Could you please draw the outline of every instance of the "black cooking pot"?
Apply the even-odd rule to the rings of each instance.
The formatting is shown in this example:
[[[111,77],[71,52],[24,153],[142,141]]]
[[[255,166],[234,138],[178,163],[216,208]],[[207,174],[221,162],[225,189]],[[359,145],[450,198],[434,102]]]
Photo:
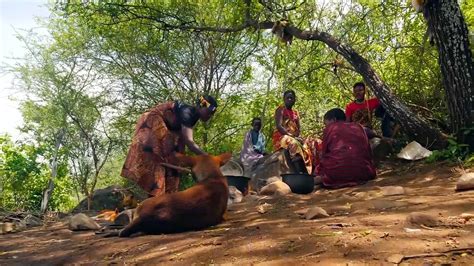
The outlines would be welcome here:
[[[227,177],[226,175],[227,181],[229,186],[233,186],[237,188],[238,190],[242,192],[243,195],[246,195],[248,192],[248,183],[250,179],[250,178],[243,176],[232,176],[228,175]]]
[[[282,174],[282,181],[288,185],[293,193],[302,194],[306,194],[311,193],[314,189],[314,177],[311,175],[299,173],[295,174]]]

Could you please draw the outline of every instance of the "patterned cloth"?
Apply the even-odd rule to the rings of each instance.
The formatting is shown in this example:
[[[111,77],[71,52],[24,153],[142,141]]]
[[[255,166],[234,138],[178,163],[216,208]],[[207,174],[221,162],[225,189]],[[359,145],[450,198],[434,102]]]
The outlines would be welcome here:
[[[253,144],[252,135],[252,129],[246,133],[240,155],[240,159],[245,169],[251,169],[258,161],[260,159],[264,157],[263,153],[265,145],[265,139],[264,135],[259,131],[257,139],[256,144]]]
[[[287,135],[283,135],[277,130],[275,130],[272,136],[272,140],[274,151],[278,150],[283,148],[288,150],[291,158],[293,158],[298,155],[303,159],[306,169],[309,174],[312,174],[317,167],[318,161],[317,151],[318,149],[317,140],[311,139],[296,138]],[[282,125],[290,134],[294,134],[296,135],[299,131],[298,125],[299,119],[299,113],[295,110],[289,110],[283,106],[279,106],[277,110],[279,109],[283,109],[282,116]]]
[[[174,170],[163,167],[160,163],[169,161],[171,155],[177,151],[184,151],[184,145],[178,145],[180,140],[179,135],[179,131],[173,131],[169,130],[167,125],[174,124],[179,120],[176,112],[175,103],[171,102],[167,102],[156,106],[149,111],[141,115],[137,122],[131,145],[120,176],[122,176],[135,182],[152,196],[157,196],[165,193],[177,192],[179,185],[179,178],[178,173]]]

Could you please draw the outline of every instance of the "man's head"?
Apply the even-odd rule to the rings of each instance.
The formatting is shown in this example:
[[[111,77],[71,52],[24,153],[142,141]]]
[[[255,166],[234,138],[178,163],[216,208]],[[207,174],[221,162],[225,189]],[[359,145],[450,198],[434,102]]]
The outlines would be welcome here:
[[[255,117],[254,119],[253,117],[252,124],[252,129],[257,132],[259,132],[261,130],[262,124],[261,118],[257,117]]]
[[[361,102],[365,100],[366,88],[364,83],[362,82],[358,82],[354,84],[353,89],[353,95],[356,100],[357,101]]]
[[[328,125],[338,121],[345,121],[346,119],[345,114],[343,110],[339,108],[333,108],[325,113],[324,118],[324,122],[325,126],[329,126]]]
[[[198,109],[199,115],[201,120],[205,122],[207,121],[213,116],[216,111],[218,106],[217,102],[213,97],[208,95],[203,95],[205,96],[200,96],[198,99]]]
[[[284,103],[286,108],[291,109],[295,103],[296,101],[296,95],[294,91],[292,90],[286,90],[283,95]]]

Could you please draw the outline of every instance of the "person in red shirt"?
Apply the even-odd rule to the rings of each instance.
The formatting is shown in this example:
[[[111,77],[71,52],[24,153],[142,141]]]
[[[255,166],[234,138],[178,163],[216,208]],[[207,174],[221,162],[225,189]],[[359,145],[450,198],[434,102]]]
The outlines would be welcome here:
[[[323,134],[323,142],[322,153],[320,163],[320,171],[322,186],[329,188],[336,188],[359,185],[376,177],[376,172],[368,139],[364,129],[360,124],[351,122],[346,122],[345,112],[337,107],[328,111],[324,116],[325,128]]]
[[[383,137],[391,138],[393,135],[392,125],[393,119],[385,111],[382,106],[380,102],[377,98],[365,99],[366,91],[366,85],[362,82],[356,82],[353,87],[353,93],[355,100],[346,106],[345,114],[347,122],[356,122],[360,124],[365,127],[368,134],[369,138],[376,137],[380,137],[375,134],[372,130],[372,119],[374,110],[378,117],[382,118],[382,123],[381,128]]]

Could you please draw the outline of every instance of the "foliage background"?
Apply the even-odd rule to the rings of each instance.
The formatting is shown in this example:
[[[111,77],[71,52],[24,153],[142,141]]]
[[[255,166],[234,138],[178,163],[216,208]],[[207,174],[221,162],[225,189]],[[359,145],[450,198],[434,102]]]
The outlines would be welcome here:
[[[52,16],[41,23],[50,31],[47,37],[33,33],[20,37],[28,47],[28,54],[15,65],[4,66],[5,70],[15,73],[18,81],[17,89],[27,93],[28,98],[21,103],[25,123],[21,128],[27,137],[14,143],[8,135],[0,137],[0,208],[38,210],[42,193],[51,175],[51,161],[57,156],[59,165],[50,209],[66,211],[94,189],[113,184],[129,185],[119,174],[138,115],[160,102],[179,99],[192,104],[200,93],[209,93],[219,98],[218,112],[209,123],[199,123],[195,130],[195,141],[211,154],[227,151],[239,152],[245,131],[249,130],[252,117],[263,117],[263,131],[269,140],[274,129],[273,112],[281,102],[282,91],[292,88],[298,94],[296,107],[301,113],[303,135],[319,135],[322,131],[322,116],[329,108],[343,107],[350,101],[352,84],[362,79],[351,67],[322,43],[295,40],[289,47],[280,42],[268,31],[246,31],[224,34],[212,32],[167,30],[166,24],[226,26],[240,24],[244,15],[244,4],[239,1],[212,0],[208,1],[152,1],[145,7],[137,0],[135,9],[124,9],[119,2],[82,4],[61,2],[51,5]],[[261,18],[278,19],[285,17],[300,28],[315,28],[329,32],[351,46],[368,60],[394,92],[419,113],[441,124],[447,124],[447,110],[444,100],[436,48],[430,45],[425,35],[426,27],[421,15],[415,13],[407,1],[316,1],[317,5],[302,1],[280,1],[276,9],[291,5],[298,8],[284,12],[270,12],[253,0],[252,13]],[[470,1],[461,1],[460,5],[471,33],[471,48],[473,42],[474,4]],[[53,147],[58,139],[62,142],[56,154]],[[266,147],[271,150],[271,140]],[[334,70],[335,61],[339,66]]]

